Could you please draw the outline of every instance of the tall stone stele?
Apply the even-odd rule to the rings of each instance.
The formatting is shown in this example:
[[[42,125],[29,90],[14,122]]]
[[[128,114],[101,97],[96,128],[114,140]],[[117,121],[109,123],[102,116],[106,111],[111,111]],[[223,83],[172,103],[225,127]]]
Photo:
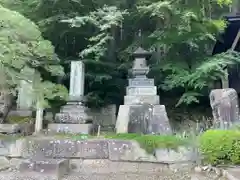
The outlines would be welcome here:
[[[61,108],[60,113],[57,113],[55,117],[55,123],[53,124],[49,124],[48,129],[51,131],[70,133],[74,133],[87,134],[92,130],[92,123],[86,123],[91,120],[91,118],[88,114],[88,109],[84,104],[84,81],[85,77],[84,68],[84,63],[81,61],[72,61],[71,64],[70,81],[69,96],[69,100],[66,105]]]
[[[126,95],[124,98],[124,105],[119,106],[119,110],[116,125],[116,133],[132,133],[155,134],[168,134],[172,132],[171,129],[166,111],[165,106],[160,104],[159,96],[157,94],[157,88],[154,84],[154,79],[146,78],[149,71],[147,64],[146,58],[152,54],[139,47],[133,54],[134,58],[135,58],[132,69],[130,71],[131,78],[128,80],[129,84],[126,90]]]

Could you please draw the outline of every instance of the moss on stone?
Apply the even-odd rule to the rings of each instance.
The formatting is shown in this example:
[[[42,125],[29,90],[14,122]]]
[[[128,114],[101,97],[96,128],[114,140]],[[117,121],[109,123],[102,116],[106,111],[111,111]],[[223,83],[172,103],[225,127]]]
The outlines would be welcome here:
[[[33,118],[31,117],[15,116],[10,116],[8,117],[6,122],[12,124],[18,124],[27,123],[33,120]]]

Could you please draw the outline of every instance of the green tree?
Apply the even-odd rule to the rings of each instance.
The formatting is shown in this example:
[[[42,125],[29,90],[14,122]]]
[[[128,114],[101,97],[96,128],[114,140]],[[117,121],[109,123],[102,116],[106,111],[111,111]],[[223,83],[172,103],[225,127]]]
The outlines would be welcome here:
[[[158,86],[165,91],[176,90],[183,92],[176,106],[183,104],[199,103],[199,96],[207,95],[208,89],[212,87],[213,81],[220,78],[226,74],[223,69],[229,65],[239,63],[239,54],[234,52],[228,52],[212,57],[209,51],[216,41],[216,37],[225,29],[226,24],[223,20],[210,18],[209,15],[212,9],[206,9],[205,1],[199,3],[194,1],[188,2],[186,0],[184,6],[182,1],[159,1],[154,3],[139,6],[139,10],[143,16],[147,16],[156,24],[161,23],[151,32],[146,34],[147,38],[152,40],[152,45],[150,48],[156,49],[157,48],[163,49],[162,60],[156,59],[154,64],[152,70],[156,72],[161,72],[162,83]],[[223,6],[224,5],[229,5],[230,1],[217,1],[215,5]]]
[[[0,15],[1,13],[0,22],[1,27],[0,32],[0,71],[2,75],[0,83],[0,88],[6,92],[11,92],[7,95],[13,94],[16,92],[17,88],[20,84],[21,80],[24,80],[32,84],[33,88],[33,94],[34,99],[40,103],[42,107],[46,107],[48,100],[56,98],[61,98],[65,99],[67,94],[66,88],[63,86],[52,82],[50,77],[63,76],[64,74],[63,68],[59,64],[59,60],[54,52],[54,48],[51,43],[51,42],[43,39],[40,32],[38,28],[34,23],[17,12],[10,10],[0,6]],[[29,74],[29,72],[34,72],[34,74]]]
[[[224,30],[226,23],[221,20],[223,14],[228,13],[231,0],[203,0],[199,1],[189,0],[166,1],[152,0],[136,0],[132,1],[106,0],[97,1],[91,0],[84,0],[80,1],[76,0],[65,1],[61,0],[49,1],[45,0],[35,1],[26,0],[22,1],[18,0],[0,0],[0,3],[9,8],[17,11],[29,18],[39,25],[44,37],[51,41],[55,47],[57,54],[62,58],[67,75],[69,71],[68,63],[70,59],[84,59],[86,64],[86,91],[89,102],[95,105],[100,105],[113,102],[120,101],[125,93],[124,88],[126,85],[126,69],[129,68],[132,60],[130,56],[133,50],[141,45],[155,53],[150,61],[151,67],[150,76],[155,77],[157,85],[160,91],[177,94],[180,98],[176,105],[185,104],[189,104],[199,102],[199,97],[207,95],[213,81],[225,75],[224,66],[238,63],[238,54],[234,52],[229,52],[213,57],[209,51],[215,42],[220,32]],[[72,19],[71,26],[61,20]],[[139,30],[141,30],[141,38],[136,37]],[[111,13],[111,9],[115,14]]]

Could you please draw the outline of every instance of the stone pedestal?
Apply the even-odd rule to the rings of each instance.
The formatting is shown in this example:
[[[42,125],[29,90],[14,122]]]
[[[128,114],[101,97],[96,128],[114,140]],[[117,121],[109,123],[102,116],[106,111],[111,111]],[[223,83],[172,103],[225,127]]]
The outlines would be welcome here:
[[[116,133],[132,133],[155,134],[169,134],[172,132],[171,129],[166,111],[165,106],[160,104],[159,96],[157,94],[157,88],[154,84],[154,79],[150,79],[146,76],[149,70],[149,69],[146,63],[146,58],[147,52],[140,48],[134,53],[135,59],[133,67],[131,71],[133,78],[129,79],[128,82],[129,85],[126,89],[126,95],[124,98],[124,105],[119,106],[119,110],[116,125]]]
[[[71,102],[61,108],[60,113],[57,113],[55,117],[55,123],[53,124],[49,124],[48,128],[52,131],[58,132],[84,134],[88,134],[92,131],[93,127],[92,123],[90,123],[88,122],[92,120],[92,117],[88,115],[88,108],[83,105],[80,103],[75,103]]]

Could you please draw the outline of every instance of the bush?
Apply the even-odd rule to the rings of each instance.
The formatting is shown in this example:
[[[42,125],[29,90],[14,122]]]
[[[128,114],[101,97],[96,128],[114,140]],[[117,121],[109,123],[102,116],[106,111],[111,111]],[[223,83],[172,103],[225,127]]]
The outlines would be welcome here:
[[[110,135],[106,135],[105,138],[115,139],[130,140],[134,140],[138,142],[142,148],[146,150],[149,153],[153,153],[155,149],[159,148],[163,148],[176,149],[176,151],[178,147],[183,145],[187,145],[188,141],[187,139],[182,138],[174,136],[166,135],[143,135],[131,133],[128,133],[124,134],[120,134]]]
[[[240,131],[236,130],[209,130],[200,136],[200,150],[203,156],[204,160],[205,163],[209,163],[213,165],[224,164],[240,164]]]

